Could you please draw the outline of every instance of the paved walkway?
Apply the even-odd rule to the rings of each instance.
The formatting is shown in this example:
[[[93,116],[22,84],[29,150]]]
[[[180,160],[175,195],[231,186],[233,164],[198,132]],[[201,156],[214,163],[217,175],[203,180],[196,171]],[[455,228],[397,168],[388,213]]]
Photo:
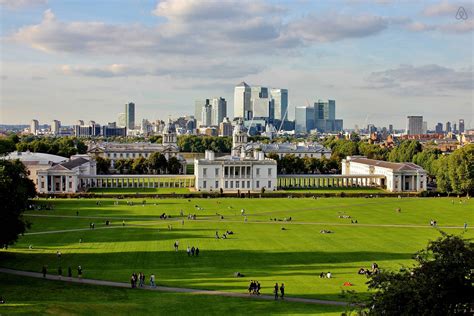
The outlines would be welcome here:
[[[185,288],[172,287],[158,286],[154,288],[146,286],[143,288],[136,288],[139,290],[146,290],[168,292],[190,293],[194,294],[213,295],[228,297],[247,298],[266,300],[274,300],[274,295],[262,295],[258,296],[254,295],[249,295],[244,293],[226,292],[222,291],[204,290]],[[45,279],[52,280],[74,283],[86,284],[104,286],[123,288],[130,288],[130,284],[128,283],[89,279],[81,279],[77,278],[61,277],[54,275],[47,274]],[[343,306],[347,306],[347,302],[314,299],[291,297],[286,297],[284,301],[324,305]],[[0,273],[39,278],[43,279],[42,273],[23,271],[5,268],[0,268]]]

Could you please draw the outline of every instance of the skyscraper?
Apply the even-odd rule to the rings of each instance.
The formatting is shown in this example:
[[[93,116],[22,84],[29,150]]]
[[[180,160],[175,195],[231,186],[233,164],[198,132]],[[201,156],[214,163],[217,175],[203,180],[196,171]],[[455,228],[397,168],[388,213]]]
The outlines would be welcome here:
[[[221,97],[217,97],[210,99],[203,99],[195,100],[195,116],[198,122],[198,126],[218,126],[221,121],[227,116],[227,103],[225,99]]]
[[[423,134],[423,116],[407,116],[407,120],[406,133],[408,135],[412,135]]]
[[[219,125],[227,115],[227,103],[225,99],[221,97],[217,98],[218,97],[211,99],[211,112],[212,110],[211,119],[211,125],[219,126]]]
[[[126,116],[125,112],[121,112],[123,113],[119,113],[118,116],[117,126],[122,128],[125,127],[126,127]]]
[[[448,123],[447,121],[445,126],[446,126],[445,130],[447,134],[448,133],[452,131],[451,128],[451,122],[448,121]]]
[[[58,135],[60,131],[61,124],[59,120],[53,120],[51,126],[51,133],[54,135]]]
[[[39,121],[35,119],[34,118],[31,122],[30,127],[30,133],[34,135],[37,135],[39,130]]]
[[[459,133],[464,133],[465,131],[464,119],[459,119]]]
[[[251,89],[249,85],[244,82],[239,83],[234,89],[234,117],[239,118],[248,119],[249,114],[251,111],[251,104],[250,100],[251,96]]]
[[[297,106],[296,108],[295,106],[295,133],[307,133],[311,131],[311,130],[315,128],[315,120],[316,112],[314,107],[301,106]]]
[[[443,124],[441,123],[437,123],[437,125],[435,127],[435,132],[438,134],[442,134],[443,132]]]
[[[274,119],[283,121],[284,120],[288,120],[287,109],[288,111],[288,90],[284,89],[272,88],[270,91],[271,100],[273,109],[273,117]]]
[[[135,104],[131,102],[127,104],[125,104],[125,125],[127,129],[127,130],[131,130],[135,129]]]

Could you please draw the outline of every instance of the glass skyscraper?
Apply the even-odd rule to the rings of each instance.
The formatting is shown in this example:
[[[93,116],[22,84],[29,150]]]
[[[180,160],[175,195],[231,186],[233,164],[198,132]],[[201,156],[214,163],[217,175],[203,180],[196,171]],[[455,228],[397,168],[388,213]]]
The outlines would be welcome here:
[[[131,130],[135,129],[135,104],[131,102],[125,105],[125,121],[127,130]]]

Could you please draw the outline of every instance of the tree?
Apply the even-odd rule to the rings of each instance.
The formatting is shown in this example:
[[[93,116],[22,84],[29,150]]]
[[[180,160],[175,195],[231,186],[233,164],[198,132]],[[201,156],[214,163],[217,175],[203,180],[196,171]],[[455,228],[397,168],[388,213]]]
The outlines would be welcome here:
[[[132,165],[131,164],[131,169],[134,174],[143,174],[147,173],[147,168],[146,159],[143,157],[139,157],[135,159],[134,158]]]
[[[388,160],[394,162],[411,162],[416,154],[422,151],[422,146],[418,141],[414,140],[406,140],[401,142],[399,146],[395,147],[388,156]]]
[[[154,173],[154,174],[161,173],[162,173],[164,169],[165,171],[167,166],[167,162],[166,158],[163,154],[158,152],[154,152],[148,157],[147,161],[148,169]]]
[[[97,158],[96,156],[96,169],[98,174],[107,174],[109,173],[109,169],[111,165],[111,163],[109,159],[98,156]]]
[[[5,137],[1,137],[3,138],[0,138],[0,156],[2,155],[6,155],[14,151],[15,151],[16,147],[14,141],[9,138]]]
[[[180,162],[179,161],[176,157],[170,157],[167,164],[167,169],[169,174],[179,174],[180,172],[181,167],[182,167]]]
[[[376,275],[368,282],[369,288],[378,291],[371,297],[369,315],[458,315],[467,314],[472,306],[474,295],[474,243],[457,236],[451,235],[441,232],[442,236],[436,240],[429,243],[427,248],[416,253],[414,257],[416,264],[414,268],[401,270],[400,272],[382,272]]]
[[[36,195],[35,186],[32,180],[28,178],[28,172],[25,166],[18,160],[11,161],[7,160],[0,160],[0,245],[10,245],[17,241],[19,234],[23,234],[29,226],[29,223],[22,218],[22,214],[28,207],[29,199]]]
[[[462,194],[468,193],[472,195],[474,192],[474,145],[470,144],[454,151],[452,154],[446,157],[441,156],[434,165],[437,171],[436,175],[438,188],[439,192]]]

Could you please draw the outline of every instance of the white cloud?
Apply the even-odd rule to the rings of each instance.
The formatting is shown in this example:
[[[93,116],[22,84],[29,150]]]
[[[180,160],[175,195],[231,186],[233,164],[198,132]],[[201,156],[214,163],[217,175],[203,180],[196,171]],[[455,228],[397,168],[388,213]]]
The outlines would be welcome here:
[[[474,87],[474,81],[472,80],[474,73],[472,68],[462,69],[455,69],[433,64],[419,66],[405,65],[401,65],[397,68],[371,73],[367,80],[370,85],[365,88],[376,89],[387,89],[397,94],[412,95],[438,95],[462,90],[471,91]]]
[[[445,1],[444,1],[428,6],[423,10],[423,14],[426,16],[451,16],[454,18],[460,6],[464,5],[463,4]]]
[[[46,5],[47,4],[47,0],[0,0],[0,6],[3,6],[10,9],[21,9],[31,7]]]

